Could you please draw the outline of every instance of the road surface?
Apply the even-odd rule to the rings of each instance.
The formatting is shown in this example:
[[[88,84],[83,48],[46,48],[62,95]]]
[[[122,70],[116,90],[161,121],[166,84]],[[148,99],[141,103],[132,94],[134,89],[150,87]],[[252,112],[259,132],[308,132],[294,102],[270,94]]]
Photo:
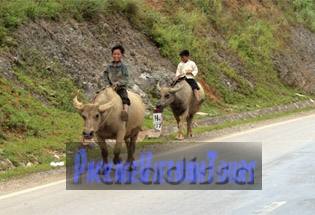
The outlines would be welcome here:
[[[256,214],[261,215],[265,214],[306,215],[315,213],[315,115],[311,115],[262,127],[220,138],[206,140],[202,143],[196,144],[196,148],[187,147],[187,151],[181,149],[155,155],[159,157],[168,156],[175,157],[183,154],[187,155],[191,154],[191,158],[196,155],[200,146],[201,153],[205,154],[205,144],[212,142],[230,143],[235,142],[260,142],[262,146],[262,189],[254,190],[154,190],[66,190],[66,180],[59,181],[25,190],[0,196],[0,214],[33,214],[120,214],[124,215],[133,214],[182,214]],[[253,147],[253,154],[259,156],[259,147]]]

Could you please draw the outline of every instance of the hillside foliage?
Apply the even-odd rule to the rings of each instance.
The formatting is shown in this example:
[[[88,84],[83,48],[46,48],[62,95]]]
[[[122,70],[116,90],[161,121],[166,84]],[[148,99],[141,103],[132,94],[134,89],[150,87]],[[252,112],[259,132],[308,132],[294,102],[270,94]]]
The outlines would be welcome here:
[[[206,108],[219,108],[237,105],[245,105],[255,107],[264,107],[291,102],[299,99],[295,95],[300,89],[285,84],[281,79],[271,60],[276,55],[285,55],[290,51],[288,46],[289,30],[292,26],[302,25],[315,33],[315,5],[313,0],[283,0],[279,1],[259,0],[238,1],[204,0],[167,0],[163,1],[147,0],[60,0],[2,0],[0,6],[0,55],[6,56],[20,45],[17,39],[18,28],[25,23],[41,20],[53,20],[57,25],[67,19],[74,19],[79,22],[86,22],[97,23],[111,16],[122,16],[141,34],[152,41],[156,46],[162,56],[167,58],[177,65],[179,51],[188,47],[199,69],[198,79],[204,84],[208,94]],[[3,157],[8,157],[17,167],[22,162],[36,160],[40,163],[48,162],[52,159],[51,150],[61,151],[65,150],[64,144],[56,144],[53,138],[63,143],[77,139],[80,132],[81,120],[70,103],[74,93],[81,86],[64,74],[60,65],[55,64],[53,68],[47,67],[49,58],[46,63],[41,59],[40,52],[34,47],[25,47],[20,49],[21,57],[18,61],[13,61],[12,67],[16,80],[6,80],[0,73],[0,84],[1,92],[0,103],[1,107],[0,118],[0,148],[4,149]],[[34,142],[45,150],[33,152]],[[36,96],[46,98],[47,104],[37,100]],[[49,155],[47,159],[38,159],[44,154]],[[210,94],[217,98],[215,105]],[[54,70],[54,76],[48,75],[50,70]],[[71,126],[68,120],[70,116],[73,120]]]

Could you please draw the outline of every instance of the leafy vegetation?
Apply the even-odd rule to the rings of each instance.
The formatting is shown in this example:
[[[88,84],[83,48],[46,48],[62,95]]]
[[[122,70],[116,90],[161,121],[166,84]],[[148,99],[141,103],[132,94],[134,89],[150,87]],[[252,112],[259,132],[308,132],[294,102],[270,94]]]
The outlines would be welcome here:
[[[178,64],[178,52],[183,49],[189,47],[192,57],[197,64],[200,71],[198,78],[210,86],[211,91],[218,99],[215,104],[211,103],[209,96],[202,110],[209,113],[213,116],[226,114],[226,109],[231,109],[235,112],[239,112],[296,101],[295,90],[283,85],[270,60],[275,53],[285,54],[287,49],[285,42],[290,25],[302,24],[308,27],[311,31],[315,32],[315,6],[313,0],[292,0],[274,1],[276,5],[272,5],[272,11],[258,12],[251,10],[247,7],[233,8],[227,1],[213,0],[198,0],[158,1],[159,7],[155,7],[151,1],[137,0],[60,0],[16,0],[12,1],[4,0],[0,5],[0,55],[18,47],[20,58],[13,67],[13,72],[22,88],[18,87],[13,81],[6,80],[0,76],[0,103],[1,107],[0,116],[0,147],[3,151],[0,158],[7,158],[16,166],[16,170],[4,173],[7,177],[16,176],[14,171],[19,172],[27,162],[35,162],[39,164],[24,170],[28,172],[39,171],[49,168],[48,162],[55,160],[57,155],[63,155],[65,151],[65,143],[79,140],[78,135],[82,126],[82,121],[70,102],[74,93],[80,86],[64,75],[57,60],[52,64],[46,59],[41,56],[40,47],[19,44],[16,39],[17,29],[21,24],[31,21],[35,22],[41,19],[52,20],[57,23],[70,18],[78,21],[97,22],[109,16],[116,15],[125,17],[134,28],[154,42],[162,55],[172,60],[174,64]],[[165,112],[164,118],[165,125],[175,122],[170,112]],[[152,119],[147,115],[143,128],[152,128]],[[229,53],[229,56],[219,56],[221,53]],[[267,4],[267,1],[261,0],[261,4]],[[220,35],[217,39],[214,35]],[[206,130],[211,128],[202,128]]]

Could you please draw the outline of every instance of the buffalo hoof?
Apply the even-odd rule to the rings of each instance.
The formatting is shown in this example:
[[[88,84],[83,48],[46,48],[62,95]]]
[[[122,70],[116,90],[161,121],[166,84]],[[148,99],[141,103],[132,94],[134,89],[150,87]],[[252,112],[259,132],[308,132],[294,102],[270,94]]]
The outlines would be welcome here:
[[[178,134],[176,137],[177,140],[184,140],[184,136],[182,134]]]
[[[100,175],[104,175],[104,174],[109,172],[114,170],[108,167],[110,166],[105,165],[104,169],[100,170],[98,170],[98,174]]]
[[[133,162],[126,162],[125,165],[129,165],[128,170],[129,171],[133,171]]]
[[[195,136],[191,133],[186,135],[189,137],[193,137]]]
[[[114,157],[113,162],[115,165],[116,165],[122,162],[122,159],[120,157],[116,158],[118,157]]]

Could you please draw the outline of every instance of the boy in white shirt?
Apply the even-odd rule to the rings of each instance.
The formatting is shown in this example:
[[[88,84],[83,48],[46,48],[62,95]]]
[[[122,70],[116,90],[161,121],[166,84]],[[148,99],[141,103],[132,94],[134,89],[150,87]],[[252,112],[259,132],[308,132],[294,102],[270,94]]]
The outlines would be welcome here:
[[[198,69],[194,61],[191,61],[189,58],[189,52],[188,50],[185,50],[181,51],[179,55],[180,55],[182,61],[179,63],[177,68],[176,75],[174,79],[174,81],[176,81],[183,78],[186,78],[186,80],[192,88],[197,103],[199,104],[203,103],[204,99],[200,99],[198,91],[200,89],[197,83],[194,78],[197,74],[198,73]]]

